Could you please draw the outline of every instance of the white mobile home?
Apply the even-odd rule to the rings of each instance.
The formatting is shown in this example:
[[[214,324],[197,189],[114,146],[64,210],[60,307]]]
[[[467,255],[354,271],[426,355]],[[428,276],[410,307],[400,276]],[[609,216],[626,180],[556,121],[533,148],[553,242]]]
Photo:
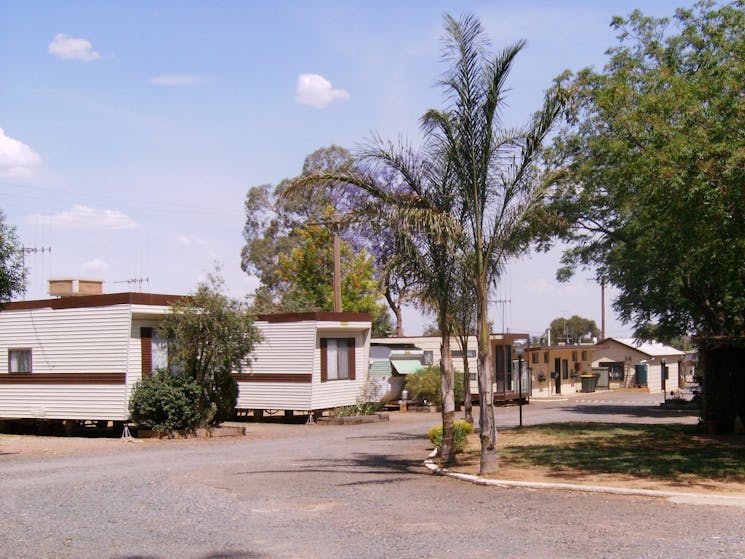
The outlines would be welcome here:
[[[260,315],[256,323],[263,337],[250,357],[251,362],[244,372],[236,374],[239,390],[237,408],[241,410],[279,410],[309,412],[355,404],[363,394],[367,378],[371,331],[370,315],[362,313],[338,312],[308,312],[265,315]]]
[[[61,419],[125,421],[128,417],[128,400],[133,384],[165,361],[165,344],[157,338],[154,327],[178,296],[137,293],[88,295],[6,303],[0,310],[0,419]]]

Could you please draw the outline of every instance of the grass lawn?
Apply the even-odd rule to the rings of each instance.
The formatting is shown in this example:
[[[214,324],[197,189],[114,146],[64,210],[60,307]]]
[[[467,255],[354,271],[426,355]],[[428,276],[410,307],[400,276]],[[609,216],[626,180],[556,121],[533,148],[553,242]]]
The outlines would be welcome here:
[[[530,427],[501,430],[498,434],[498,454],[500,469],[495,478],[517,480],[610,485],[635,488],[700,491],[707,490],[745,494],[745,436],[714,436],[701,434],[697,426],[681,425],[609,424],[599,423],[556,423]],[[471,435],[468,449],[458,456],[458,464],[451,470],[478,474],[480,443],[477,435]]]

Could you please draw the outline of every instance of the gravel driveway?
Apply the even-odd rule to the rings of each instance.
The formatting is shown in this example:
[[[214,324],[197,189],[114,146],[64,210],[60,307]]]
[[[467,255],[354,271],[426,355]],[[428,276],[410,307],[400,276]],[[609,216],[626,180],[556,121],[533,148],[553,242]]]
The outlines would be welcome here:
[[[98,443],[90,451],[35,455],[28,452],[2,454],[6,439],[0,439],[0,557],[119,558],[210,558],[287,557],[312,558],[451,557],[599,557],[628,558],[651,557],[745,557],[742,509],[675,504],[663,500],[481,487],[426,474],[421,462],[428,446],[424,432],[439,419],[436,414],[393,414],[390,422],[352,426],[323,426],[250,424],[248,437],[228,440],[127,443],[115,440]],[[524,409],[526,420],[611,416],[615,405],[620,415],[648,419],[656,411],[646,403],[561,402],[532,404]],[[511,408],[499,411],[499,425],[514,425],[518,410]],[[576,406],[597,406],[594,414],[574,412]]]

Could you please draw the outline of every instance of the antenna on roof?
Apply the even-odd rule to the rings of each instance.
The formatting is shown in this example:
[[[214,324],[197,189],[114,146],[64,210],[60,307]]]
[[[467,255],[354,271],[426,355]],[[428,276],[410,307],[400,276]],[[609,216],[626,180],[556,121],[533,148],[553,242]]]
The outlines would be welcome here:
[[[117,284],[127,284],[131,285],[136,284],[138,285],[138,290],[141,291],[143,283],[149,283],[149,277],[138,277],[134,278],[129,278],[125,280],[121,280],[112,282],[112,283]]]
[[[26,272],[26,254],[37,253],[51,253],[51,247],[26,247],[25,245],[21,247],[22,263],[22,268],[24,275]],[[25,300],[26,293],[27,289],[27,285],[24,280],[23,291],[23,299]]]

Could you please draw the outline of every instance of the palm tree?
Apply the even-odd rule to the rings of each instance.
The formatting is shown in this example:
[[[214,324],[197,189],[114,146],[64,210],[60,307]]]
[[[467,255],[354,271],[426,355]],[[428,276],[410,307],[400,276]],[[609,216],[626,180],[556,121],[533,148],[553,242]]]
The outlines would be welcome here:
[[[457,203],[456,191],[450,161],[440,152],[425,147],[418,154],[407,145],[395,145],[378,139],[371,145],[361,151],[355,171],[347,173],[329,173],[297,178],[288,188],[288,193],[322,184],[345,188],[352,186],[367,193],[367,199],[358,198],[356,208],[351,211],[356,219],[365,219],[371,232],[382,231],[396,249],[383,272],[392,271],[408,277],[422,304],[435,311],[441,336],[441,382],[443,438],[440,455],[443,464],[451,464],[454,459],[453,437],[455,408],[454,391],[454,377],[450,347],[452,307],[455,300],[459,229],[452,215]]]
[[[488,474],[497,470],[493,391],[489,345],[488,301],[490,290],[500,277],[508,260],[526,248],[530,233],[531,216],[542,200],[544,185],[539,179],[536,162],[542,142],[562,108],[561,98],[555,92],[547,97],[543,107],[526,128],[505,130],[500,118],[505,96],[505,84],[515,57],[525,45],[520,41],[491,58],[486,54],[487,42],[480,21],[469,15],[458,21],[450,16],[445,17],[446,40],[444,56],[451,66],[441,82],[449,104],[444,111],[430,110],[423,119],[425,131],[447,156],[464,208],[468,275],[474,283],[478,345],[478,375],[480,402],[481,474]]]

